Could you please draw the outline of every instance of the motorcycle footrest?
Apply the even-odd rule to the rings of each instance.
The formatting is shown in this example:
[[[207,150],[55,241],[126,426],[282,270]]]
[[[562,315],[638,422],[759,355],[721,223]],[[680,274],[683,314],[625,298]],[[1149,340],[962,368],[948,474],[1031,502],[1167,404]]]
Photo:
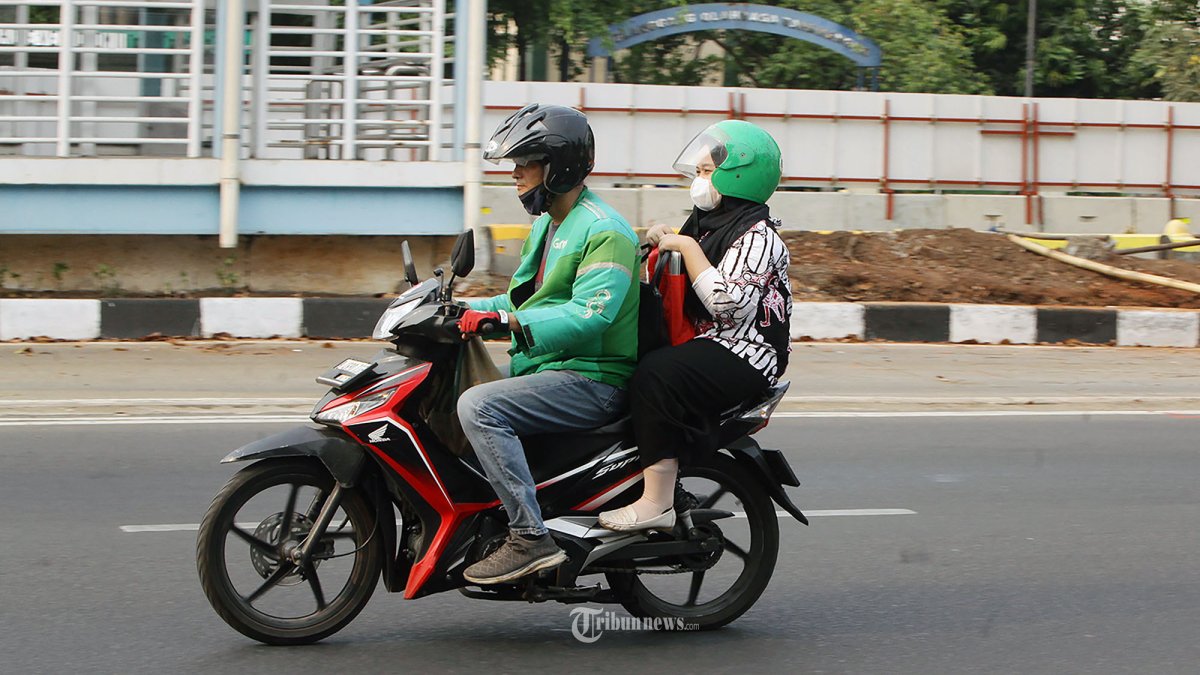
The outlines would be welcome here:
[[[603,561],[628,560],[644,558],[655,558],[695,554],[711,553],[720,547],[720,542],[715,536],[700,540],[680,540],[661,542],[643,542],[631,544],[603,557]]]
[[[552,600],[565,603],[590,601],[602,590],[600,585],[563,587],[557,586],[543,586],[532,583],[525,588],[525,599],[530,602],[542,602]]]

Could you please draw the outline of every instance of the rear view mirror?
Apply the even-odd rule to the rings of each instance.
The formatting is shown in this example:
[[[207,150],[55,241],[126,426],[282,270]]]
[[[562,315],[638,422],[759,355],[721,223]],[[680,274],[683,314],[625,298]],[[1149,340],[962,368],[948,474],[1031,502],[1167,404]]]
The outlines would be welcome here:
[[[451,257],[451,270],[458,277],[465,277],[471,272],[474,266],[474,231],[469,229],[459,235],[454,245]]]
[[[404,266],[405,279],[412,287],[418,283],[418,278],[410,248],[407,240],[402,242],[402,258]]]

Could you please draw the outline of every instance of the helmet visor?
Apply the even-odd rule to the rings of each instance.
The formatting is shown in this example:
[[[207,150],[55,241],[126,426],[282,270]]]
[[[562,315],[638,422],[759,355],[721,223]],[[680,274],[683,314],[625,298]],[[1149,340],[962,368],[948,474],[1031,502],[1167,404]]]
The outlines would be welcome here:
[[[511,162],[519,166],[524,167],[533,162],[545,162],[547,158],[545,154],[536,154],[532,155],[526,155],[510,157],[492,157],[484,156],[485,159],[495,165],[501,165],[502,162]]]
[[[703,172],[712,172],[724,162],[728,155],[726,144],[729,137],[719,129],[710,127],[692,139],[674,162],[673,167],[676,171],[692,179]]]

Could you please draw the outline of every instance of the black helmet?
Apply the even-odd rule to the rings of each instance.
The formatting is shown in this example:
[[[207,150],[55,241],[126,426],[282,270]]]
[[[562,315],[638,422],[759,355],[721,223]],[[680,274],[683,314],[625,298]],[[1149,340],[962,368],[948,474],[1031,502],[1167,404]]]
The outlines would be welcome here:
[[[580,185],[594,167],[594,137],[585,115],[575,109],[556,105],[530,104],[513,114],[498,127],[485,147],[483,158],[495,162],[504,159],[539,159],[545,163],[544,187],[552,194],[563,194]]]

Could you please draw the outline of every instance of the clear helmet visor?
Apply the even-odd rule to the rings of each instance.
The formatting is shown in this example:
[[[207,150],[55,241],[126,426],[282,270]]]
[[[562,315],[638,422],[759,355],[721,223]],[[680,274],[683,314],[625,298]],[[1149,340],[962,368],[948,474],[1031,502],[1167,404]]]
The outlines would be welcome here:
[[[695,137],[683,150],[673,164],[673,168],[678,172],[690,178],[694,178],[698,175],[710,173],[722,164],[728,156],[726,143],[729,138],[719,130],[711,127]]]

